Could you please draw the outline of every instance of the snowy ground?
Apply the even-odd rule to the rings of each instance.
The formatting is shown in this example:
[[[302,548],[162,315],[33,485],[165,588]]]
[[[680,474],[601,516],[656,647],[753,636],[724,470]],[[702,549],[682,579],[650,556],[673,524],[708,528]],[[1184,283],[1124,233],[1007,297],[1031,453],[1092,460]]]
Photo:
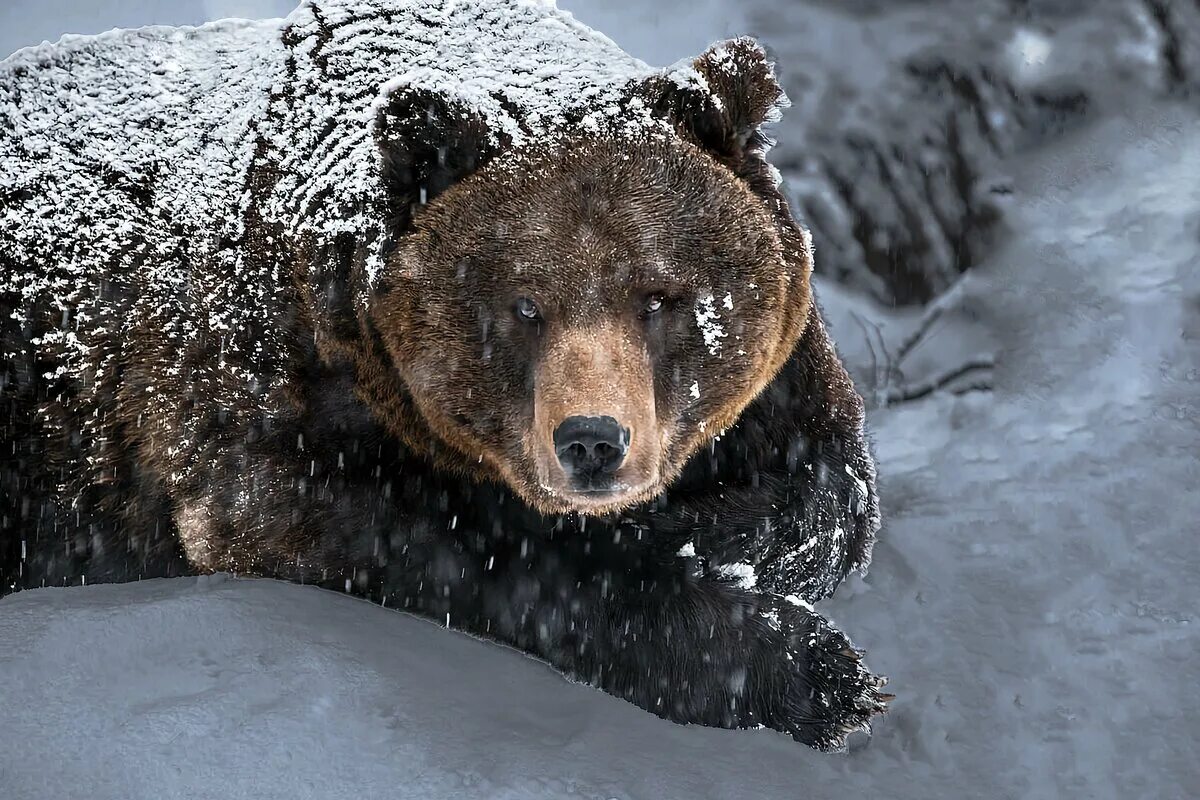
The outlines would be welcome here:
[[[214,578],[27,592],[0,600],[0,798],[349,797],[444,798],[1073,798],[1181,800],[1200,796],[1200,638],[1196,613],[1200,588],[1200,191],[1200,114],[1160,104],[1101,121],[1038,154],[1005,165],[1013,178],[1009,242],[966,280],[962,304],[913,357],[912,374],[982,350],[996,355],[995,393],[942,396],[873,413],[885,522],[870,576],[852,580],[822,609],[869,651],[869,665],[892,678],[893,712],[844,756],[820,756],[777,734],[675,726],[558,675],[518,653],[332,593],[271,582]],[[646,4],[620,17],[608,2],[562,2],[602,30],[642,37],[622,44],[661,64],[738,28],[716,0],[697,1],[687,33],[653,39],[670,25]],[[885,312],[827,285],[822,294],[836,337],[861,376],[870,373],[854,311],[875,321],[893,344],[903,338],[915,315]]]
[[[825,609],[869,650],[870,665],[893,678],[894,711],[845,756],[821,756],[770,732],[733,732],[672,725],[592,689],[567,683],[548,668],[512,651],[440,629],[433,624],[316,589],[255,580],[195,579],[26,592],[0,600],[0,785],[6,798],[328,797],[471,798],[845,798],[1194,798],[1200,790],[1200,771],[1194,753],[1200,731],[1197,525],[1200,503],[1200,279],[1195,268],[1200,232],[1200,118],[1182,109],[1160,107],[1105,122],[1018,167],[1012,216],[1022,233],[968,284],[964,309],[928,346],[990,336],[998,358],[996,393],[946,396],[874,414],[887,524],[869,578],[852,580]],[[829,292],[837,332],[853,354],[858,331],[844,319],[848,301]],[[879,314],[887,333],[899,334],[906,321]]]

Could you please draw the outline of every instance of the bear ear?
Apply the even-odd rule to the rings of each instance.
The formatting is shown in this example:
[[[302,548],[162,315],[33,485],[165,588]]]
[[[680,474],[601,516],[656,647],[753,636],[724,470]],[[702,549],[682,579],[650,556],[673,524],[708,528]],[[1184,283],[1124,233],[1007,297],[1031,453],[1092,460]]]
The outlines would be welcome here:
[[[715,44],[693,61],[691,66],[704,82],[689,82],[678,73],[653,76],[646,84],[647,99],[655,113],[673,122],[682,133],[721,159],[736,162],[767,144],[767,138],[761,132],[762,125],[778,120],[782,109],[788,102],[762,46],[752,38],[742,37]]]
[[[491,158],[496,149],[488,125],[478,113],[433,91],[406,87],[396,90],[379,112],[376,124],[376,137],[381,156],[382,178],[387,197],[391,231],[394,235],[405,232],[421,208],[454,184],[475,172]]]

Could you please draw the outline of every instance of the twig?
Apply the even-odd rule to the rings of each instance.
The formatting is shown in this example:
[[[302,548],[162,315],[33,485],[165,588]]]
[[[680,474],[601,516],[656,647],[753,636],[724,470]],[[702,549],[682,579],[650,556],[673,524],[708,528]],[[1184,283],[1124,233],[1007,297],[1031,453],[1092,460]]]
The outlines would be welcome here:
[[[887,405],[912,401],[929,395],[945,387],[956,380],[970,373],[978,371],[989,371],[995,367],[994,359],[991,355],[976,357],[958,366],[912,386],[902,386],[889,390],[884,398]],[[980,380],[967,387],[962,387],[962,391],[952,390],[957,395],[973,390],[986,391],[991,389],[991,377],[989,373],[984,380]]]
[[[971,274],[966,272],[946,291],[933,300],[927,307],[917,326],[899,346],[896,356],[896,364],[902,364],[916,347],[927,335],[934,324],[940,319],[943,314],[961,301],[964,292],[963,288]]]
[[[888,387],[881,384],[877,357],[871,334],[866,323],[858,312],[851,310],[851,316],[863,331],[864,339],[869,351],[871,359],[871,370],[872,384],[871,389],[873,394],[883,391]]]

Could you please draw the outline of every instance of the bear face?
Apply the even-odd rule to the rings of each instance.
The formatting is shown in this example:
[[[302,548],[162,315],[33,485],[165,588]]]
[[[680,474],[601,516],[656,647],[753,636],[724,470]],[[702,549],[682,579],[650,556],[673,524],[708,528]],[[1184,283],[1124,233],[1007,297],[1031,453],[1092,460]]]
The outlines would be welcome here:
[[[409,231],[397,241],[372,302],[371,315],[415,407],[434,436],[543,512],[610,513],[661,494],[697,450],[732,422],[772,378],[795,345],[808,314],[811,256],[776,194],[764,195],[738,174],[741,160],[762,158],[744,146],[763,116],[699,118],[685,108],[713,111],[690,98],[669,100],[680,134],[568,138],[512,151],[476,168],[487,156],[461,154],[483,124],[469,117],[455,125],[437,150],[437,162],[468,165],[461,180],[428,174]],[[752,92],[732,80],[729,108]],[[758,69],[745,80],[768,80],[779,92],[771,74]],[[761,68],[761,50],[753,49],[753,64]]]

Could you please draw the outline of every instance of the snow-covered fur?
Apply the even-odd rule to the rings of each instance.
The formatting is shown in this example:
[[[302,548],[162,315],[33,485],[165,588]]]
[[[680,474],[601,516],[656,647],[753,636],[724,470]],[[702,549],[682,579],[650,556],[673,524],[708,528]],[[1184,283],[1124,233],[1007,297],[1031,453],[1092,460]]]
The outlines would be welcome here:
[[[0,589],[221,569],[245,571],[345,588],[516,644],[571,674],[675,720],[735,727],[768,725],[822,749],[839,747],[887,701],[847,639],[807,607],[868,561],[879,514],[861,406],[807,291],[812,251],[779,192],[760,129],[784,101],[760,47],[744,39],[715,47],[695,62],[657,73],[549,4],[524,0],[325,0],[305,3],[285,21],[119,32],[20,51],[0,68]],[[398,305],[434,306],[439,318],[470,323],[450,278],[398,299],[399,265],[442,195],[501,197],[505,174],[556,186],[568,162],[599,176],[596,193],[613,192],[602,155],[644,174],[746,203],[706,234],[741,254],[746,240],[768,242],[778,261],[742,255],[766,307],[700,304],[681,347],[686,357],[654,387],[693,409],[670,421],[693,436],[668,488],[652,500],[600,518],[548,513],[493,464],[432,424],[388,358],[408,346],[455,353],[449,339],[395,344]],[[472,366],[446,415],[470,426],[457,395],[502,408],[519,406],[524,363],[498,350],[494,367]],[[744,368],[701,392],[678,370],[696,368],[744,329]],[[683,243],[685,221],[718,204],[702,192],[652,208]],[[557,269],[561,293],[592,276],[567,269],[571,241],[559,235],[535,269]],[[465,236],[463,219],[425,223],[420,240]],[[483,371],[503,367],[517,389],[490,395]],[[502,232],[528,214],[488,222]],[[718,262],[693,247],[696,265]]]
[[[490,145],[519,145],[531,137],[544,139],[573,126],[661,126],[647,111],[625,102],[629,81],[652,74],[649,68],[546,2],[337,1],[303,4],[284,22],[221,21],[198,28],[149,28],[76,38],[19,51],[0,66],[0,181],[6,221],[0,231],[6,260],[0,290],[20,295],[16,316],[27,321],[38,302],[73,316],[39,339],[54,353],[56,374],[78,377],[95,365],[96,337],[114,334],[149,316],[183,342],[204,333],[181,319],[180,292],[188,294],[187,314],[207,317],[204,328],[221,332],[224,349],[262,351],[275,326],[248,335],[262,311],[263,294],[281,285],[280,266],[246,259],[247,220],[277,225],[292,241],[316,248],[350,232],[369,249],[366,265],[373,275],[386,245],[388,204],[377,137],[386,136],[387,101],[395,95],[421,93],[470,108],[488,122]],[[101,270],[139,287],[136,310],[103,301],[93,283]],[[672,71],[678,81],[701,81],[693,69]],[[259,174],[264,164],[271,168],[269,184]]]

